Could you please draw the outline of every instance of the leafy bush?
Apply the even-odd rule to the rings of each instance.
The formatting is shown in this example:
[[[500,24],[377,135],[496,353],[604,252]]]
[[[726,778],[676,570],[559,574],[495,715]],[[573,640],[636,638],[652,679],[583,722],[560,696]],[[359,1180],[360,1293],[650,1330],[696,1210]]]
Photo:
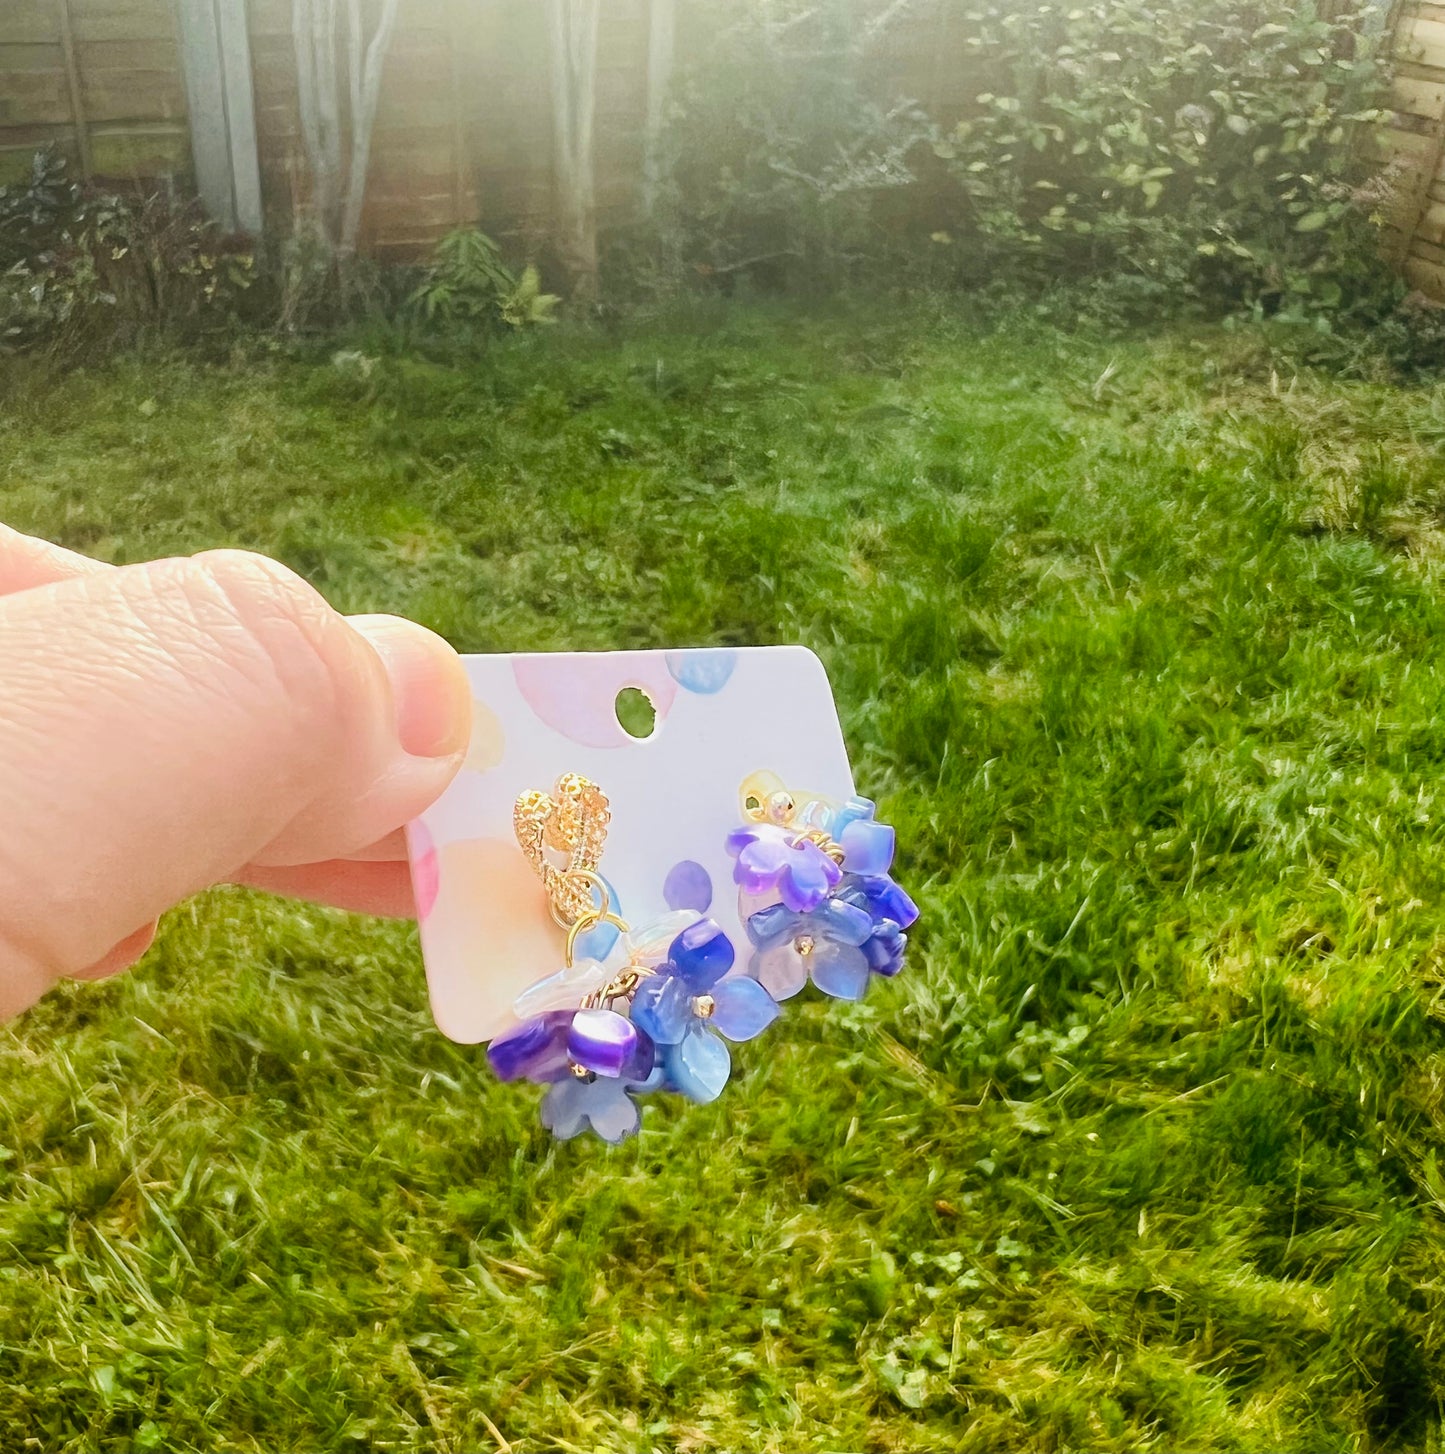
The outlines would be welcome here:
[[[777,288],[895,285],[942,274],[986,307],[1082,284],[1093,316],[1112,323],[1180,311],[1276,315],[1322,327],[1387,320],[1404,338],[1424,315],[1396,310],[1404,291],[1379,259],[1379,226],[1391,193],[1372,134],[1389,114],[1382,9],[1366,0],[1091,0],[1073,7],[1048,0],[938,0],[952,12],[949,93],[970,98],[963,120],[947,124],[895,93],[884,53],[897,25],[911,25],[924,11],[879,0],[690,0],[681,9],[685,53],[698,59],[681,73],[666,131],[663,200],[631,241],[630,260],[665,284],[687,276]],[[902,34],[898,50],[916,53],[919,31]]]
[[[1118,275],[1137,281],[1143,300],[1190,298],[1212,306],[1328,316],[1387,280],[1377,255],[1378,192],[1365,185],[1375,164],[1364,130],[1386,118],[1387,78],[1372,30],[1379,8],[1356,0],[1327,14],[1309,0],[1098,0],[1071,10],[1040,0],[997,0],[970,10],[969,67],[989,83],[979,88],[976,110],[939,147],[968,199],[965,225],[983,245],[973,253],[989,269],[1036,281]]]
[[[835,288],[855,277],[893,244],[880,204],[916,183],[912,160],[935,132],[927,115],[907,97],[880,95],[868,84],[891,6],[879,0],[822,0],[760,0],[740,6],[727,0],[696,0],[683,11],[688,54],[699,59],[680,74],[663,140],[665,185],[658,206],[633,240],[629,263],[662,287],[690,277],[731,285],[738,277],[785,289]]]
[[[190,329],[209,321],[230,322],[255,277],[255,257],[243,242],[224,237],[193,202],[178,202],[164,193],[125,197],[83,187],[66,177],[64,161],[48,150],[37,154],[26,182],[0,189],[0,349],[11,351],[44,346],[64,351],[115,341],[150,326]]]
[[[540,276],[534,266],[526,265],[518,275],[503,262],[497,243],[474,227],[454,230],[439,242],[432,260],[409,300],[411,308],[427,322],[450,324],[473,324],[500,321],[515,328],[552,322],[559,297],[541,291]]]

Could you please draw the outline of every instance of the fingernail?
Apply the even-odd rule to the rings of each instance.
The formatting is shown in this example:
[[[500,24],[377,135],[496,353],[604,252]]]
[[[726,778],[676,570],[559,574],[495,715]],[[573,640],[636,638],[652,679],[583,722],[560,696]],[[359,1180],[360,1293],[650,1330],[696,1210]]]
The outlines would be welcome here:
[[[365,636],[382,660],[391,684],[399,742],[407,754],[436,759],[461,752],[467,744],[471,727],[471,693],[465,671],[455,651],[442,638],[412,621],[389,615],[350,616],[349,623]]]

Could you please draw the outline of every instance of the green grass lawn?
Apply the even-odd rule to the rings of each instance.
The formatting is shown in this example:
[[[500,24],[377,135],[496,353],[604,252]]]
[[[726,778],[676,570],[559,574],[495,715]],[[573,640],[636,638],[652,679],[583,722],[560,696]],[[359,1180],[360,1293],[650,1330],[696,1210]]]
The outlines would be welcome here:
[[[667,326],[513,339],[463,364],[392,357],[306,362],[258,350],[223,367],[136,360],[13,391],[0,419],[0,518],[118,562],[227,543],[279,555],[346,610],[398,610],[479,651],[803,641],[831,672],[860,785],[899,826],[900,874],[925,907],[909,972],[855,1008],[811,1001],[742,1053],[739,1079],[713,1107],[657,1105],[624,1148],[549,1141],[529,1089],[495,1085],[481,1055],[432,1029],[413,930],[221,889],[177,911],[141,968],[113,984],[63,990],[0,1036],[0,1437],[5,1450],[1439,1450],[1445,1388],[1445,959],[1445,387],[1405,389],[1274,375],[1258,338],[1216,332],[1112,344],[1025,329],[989,335],[925,314],[864,319],[739,311]]]

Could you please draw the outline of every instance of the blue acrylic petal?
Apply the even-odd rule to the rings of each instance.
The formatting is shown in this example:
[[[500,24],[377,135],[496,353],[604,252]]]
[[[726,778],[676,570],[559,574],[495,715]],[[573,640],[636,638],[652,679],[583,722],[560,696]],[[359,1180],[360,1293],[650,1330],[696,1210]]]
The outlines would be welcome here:
[[[742,976],[732,976],[721,981],[712,991],[714,1007],[710,1020],[712,1028],[728,1039],[737,1042],[750,1040],[767,1028],[781,1013],[777,1003],[763,986],[754,979]]]
[[[795,933],[800,916],[783,904],[778,903],[760,910],[749,917],[746,927],[750,939],[755,946],[764,947],[781,938]]]
[[[540,1117],[542,1125],[553,1132],[558,1139],[567,1140],[581,1133],[588,1124],[586,1110],[586,1083],[570,1075],[567,1080],[550,1086],[541,1104]]]
[[[600,1077],[594,1080],[580,1080],[575,1077],[550,1087],[541,1105],[541,1121],[559,1140],[571,1139],[590,1127],[604,1141],[617,1144],[636,1132],[640,1124],[640,1112],[620,1081]]]
[[[735,951],[731,941],[715,921],[703,918],[682,931],[674,940],[669,951],[669,961],[678,977],[696,994],[706,991],[733,966]]]
[[[833,819],[832,830],[834,838],[840,841],[843,833],[852,822],[873,820],[876,810],[874,801],[855,795],[840,806]]]
[[[853,946],[862,945],[875,931],[874,917],[865,909],[834,899],[825,904],[811,917],[817,933],[822,937]]]
[[[869,982],[870,971],[867,959],[860,948],[837,943],[819,944],[809,959],[810,975],[815,986],[824,993],[842,1000],[855,1001],[863,998]]]
[[[590,1092],[585,1101],[587,1118],[596,1134],[610,1144],[616,1145],[636,1133],[640,1125],[640,1111],[620,1082],[599,1079],[587,1087]]]
[[[849,872],[865,875],[880,875],[886,873],[892,864],[895,847],[895,831],[891,826],[869,820],[861,820],[849,824],[842,832],[838,840],[844,853],[843,866]]]
[[[867,895],[862,886],[863,881],[855,876],[847,876],[833,897],[833,902],[839,902],[862,908],[872,916],[873,911]]]
[[[667,1046],[677,1044],[691,1027],[694,1017],[692,1006],[693,991],[674,973],[661,973],[642,980],[634,995],[630,1016],[634,1025],[659,1046]]]
[[[620,933],[615,925],[608,923],[600,923],[595,927],[578,936],[575,946],[575,955],[577,959],[605,960],[616,944]]]
[[[694,1101],[706,1103],[716,1099],[726,1084],[730,1074],[731,1058],[726,1043],[719,1037],[705,1031],[695,1030],[678,1045],[665,1050],[665,1060],[670,1078],[679,1091]]]
[[[842,888],[851,898],[854,891],[863,893],[870,910],[876,918],[889,918],[906,930],[916,922],[920,911],[908,894],[889,876],[850,877]]]
[[[908,938],[892,920],[885,919],[878,922],[874,933],[861,947],[873,971],[884,976],[894,976],[901,968]]]
[[[664,1049],[659,1047],[656,1061],[648,1075],[643,1079],[636,1081],[628,1081],[628,1089],[634,1094],[646,1094],[670,1088],[670,1084],[664,1061]]]

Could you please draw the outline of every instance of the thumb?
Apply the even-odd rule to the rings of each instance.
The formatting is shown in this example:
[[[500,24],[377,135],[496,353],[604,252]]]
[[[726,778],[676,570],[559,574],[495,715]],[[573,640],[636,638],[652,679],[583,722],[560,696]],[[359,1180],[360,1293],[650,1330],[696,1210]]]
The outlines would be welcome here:
[[[94,967],[176,901],[249,865],[282,866],[340,858],[382,838],[432,802],[458,769],[469,729],[470,697],[464,672],[452,648],[425,629],[393,617],[363,617],[349,623],[295,574],[259,556],[224,551],[77,577],[0,599],[0,781],[11,786],[0,828],[0,1013],[13,1013],[36,1000],[57,977]]]

